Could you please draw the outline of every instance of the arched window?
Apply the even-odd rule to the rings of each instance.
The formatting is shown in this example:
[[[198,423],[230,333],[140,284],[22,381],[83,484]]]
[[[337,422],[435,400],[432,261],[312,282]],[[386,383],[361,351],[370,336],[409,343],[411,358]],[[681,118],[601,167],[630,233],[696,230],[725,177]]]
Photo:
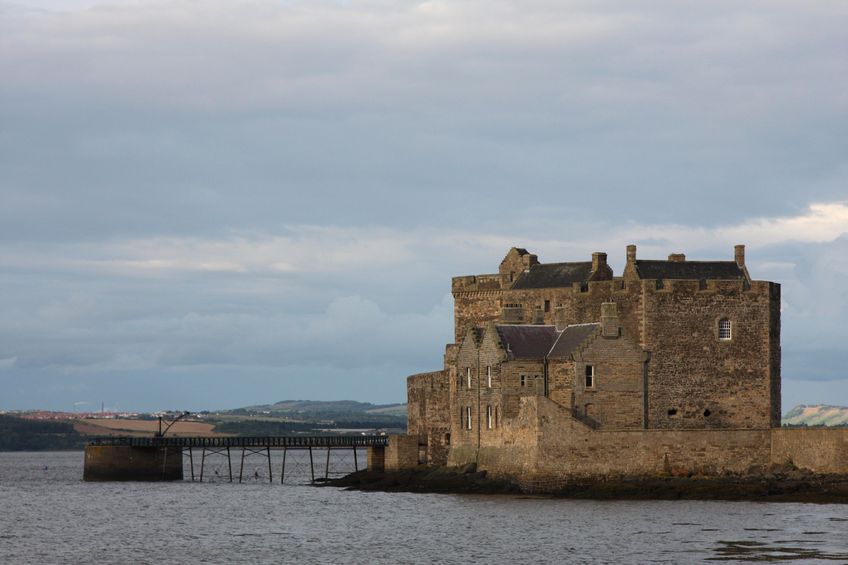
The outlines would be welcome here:
[[[732,339],[732,325],[730,320],[726,318],[721,318],[723,319],[719,320],[718,331],[719,340],[727,341]]]

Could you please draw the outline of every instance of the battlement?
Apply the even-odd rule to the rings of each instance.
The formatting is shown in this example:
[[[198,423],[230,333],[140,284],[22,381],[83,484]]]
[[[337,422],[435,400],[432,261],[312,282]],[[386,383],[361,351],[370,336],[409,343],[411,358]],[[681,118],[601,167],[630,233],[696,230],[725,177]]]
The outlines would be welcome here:
[[[689,286],[676,284],[685,281],[695,281],[698,286],[697,291],[727,292],[737,290],[750,291],[754,284],[749,275],[745,262],[745,249],[743,245],[734,246],[733,260],[701,261],[689,261],[684,253],[671,253],[666,260],[637,260],[635,245],[628,245],[626,255],[626,265],[621,277],[616,277],[607,262],[607,252],[592,252],[591,261],[564,263],[539,263],[537,256],[521,248],[511,248],[499,267],[499,273],[453,277],[452,282],[452,292],[454,296],[470,293],[487,293],[505,291],[542,291],[571,289],[575,293],[592,293],[595,287],[602,292],[627,290],[630,284],[649,283],[637,287],[646,292],[651,285],[657,290],[681,291]]]
[[[498,274],[484,274],[480,275],[475,275],[452,277],[452,293],[455,294],[465,292],[488,291],[493,290],[501,290],[502,286],[502,277]]]
[[[495,291],[506,300],[511,300],[511,296],[534,294],[544,294],[553,290],[558,297],[567,294],[579,295],[584,294],[590,295],[624,293],[636,291],[649,293],[658,292],[686,294],[713,293],[730,294],[734,293],[771,294],[780,284],[769,281],[748,281],[744,279],[628,279],[617,277],[612,280],[591,281],[547,289],[502,289],[494,284],[493,280],[497,275],[453,277],[452,292],[455,297],[468,293],[475,293]]]

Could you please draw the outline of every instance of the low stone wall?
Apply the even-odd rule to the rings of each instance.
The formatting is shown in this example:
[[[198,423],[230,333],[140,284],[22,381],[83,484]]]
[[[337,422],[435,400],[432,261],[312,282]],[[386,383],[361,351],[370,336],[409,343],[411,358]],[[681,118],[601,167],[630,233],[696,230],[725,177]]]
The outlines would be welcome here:
[[[472,462],[496,477],[510,477],[524,482],[545,484],[587,478],[665,476],[718,476],[730,473],[740,475],[761,473],[770,465],[791,462],[796,466],[820,473],[848,473],[848,429],[716,429],[692,430],[593,430],[573,418],[565,408],[544,397],[528,397],[523,399],[518,417],[505,423],[499,441],[486,444],[478,450],[468,446],[450,450],[449,465],[460,466]]]
[[[385,470],[389,471],[393,471],[417,467],[419,463],[418,435],[390,435],[388,444],[385,449]]]
[[[183,470],[182,451],[178,448],[111,446],[94,446],[90,445],[85,448],[84,481],[170,481],[183,479]]]
[[[848,428],[782,428],[772,430],[771,459],[773,463],[792,462],[796,467],[809,469],[818,473],[841,473],[848,474]]]
[[[382,446],[369,446],[367,449],[367,469],[370,471],[381,471],[385,470],[385,452],[386,448]]]

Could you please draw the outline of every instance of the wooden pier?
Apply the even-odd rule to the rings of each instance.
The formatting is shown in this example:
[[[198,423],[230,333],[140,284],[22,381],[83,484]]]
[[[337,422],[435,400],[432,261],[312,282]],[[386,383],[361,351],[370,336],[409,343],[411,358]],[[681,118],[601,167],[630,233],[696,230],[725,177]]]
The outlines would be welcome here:
[[[183,456],[188,455],[191,481],[203,481],[207,456],[224,455],[227,459],[227,476],[230,482],[242,482],[244,478],[244,462],[247,457],[257,455],[267,458],[269,482],[273,482],[271,451],[282,451],[282,464],[280,470],[280,483],[285,480],[287,454],[289,450],[308,451],[311,481],[320,480],[320,474],[316,477],[316,461],[315,452],[327,451],[324,463],[324,480],[330,477],[330,455],[332,450],[352,450],[355,470],[360,470],[357,449],[368,448],[368,468],[381,468],[388,437],[384,435],[334,435],[328,436],[211,437],[106,437],[93,439],[86,447],[84,481],[117,481],[124,480],[147,481],[171,481],[184,479]],[[237,455],[241,449],[237,478],[233,473],[233,451]],[[200,465],[199,474],[195,474],[195,450],[200,450]]]

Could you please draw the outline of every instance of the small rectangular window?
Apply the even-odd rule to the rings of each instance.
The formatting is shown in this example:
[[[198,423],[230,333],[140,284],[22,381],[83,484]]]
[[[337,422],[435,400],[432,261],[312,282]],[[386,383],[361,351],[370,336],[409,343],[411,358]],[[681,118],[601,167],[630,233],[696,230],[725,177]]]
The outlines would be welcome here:
[[[526,383],[526,376],[524,375],[520,375],[520,386],[524,387]]]
[[[466,372],[467,378],[467,388],[470,389],[472,388],[472,371],[470,367],[469,367]]]
[[[725,318],[719,321],[719,339],[726,341],[732,339],[732,328],[731,321]]]
[[[487,414],[486,419],[487,425],[487,429],[492,429],[493,427],[493,421],[492,406],[488,404],[487,409]]]
[[[544,303],[544,312],[550,312],[550,300],[545,300]]]
[[[492,387],[492,376],[491,367],[487,365],[487,387],[490,388]]]
[[[594,369],[593,365],[586,365],[585,370],[585,384],[586,388],[594,388]]]
[[[472,419],[471,410],[472,410],[471,406],[467,406],[466,409],[466,429],[471,431],[472,427]]]

